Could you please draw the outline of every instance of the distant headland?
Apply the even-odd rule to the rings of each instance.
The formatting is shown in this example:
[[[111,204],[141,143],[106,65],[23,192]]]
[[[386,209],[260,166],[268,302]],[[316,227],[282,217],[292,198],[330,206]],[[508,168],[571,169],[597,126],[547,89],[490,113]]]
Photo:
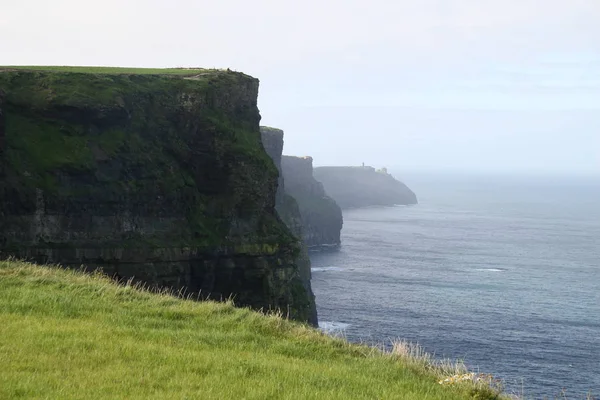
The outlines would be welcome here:
[[[362,166],[331,166],[314,168],[314,177],[323,184],[326,193],[336,201],[342,209],[371,206],[409,205],[418,203],[416,194],[403,183],[395,179],[385,168],[377,169],[363,164]]]

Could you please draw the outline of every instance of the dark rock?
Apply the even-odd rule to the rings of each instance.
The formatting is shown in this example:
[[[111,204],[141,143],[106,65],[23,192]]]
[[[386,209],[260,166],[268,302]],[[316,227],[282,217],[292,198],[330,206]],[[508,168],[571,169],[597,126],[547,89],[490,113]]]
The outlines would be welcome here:
[[[282,156],[282,167],[285,184],[285,192],[292,196],[298,203],[302,222],[304,242],[310,247],[340,244],[340,234],[343,223],[341,210],[334,200],[326,194],[322,184],[313,177],[312,157],[302,157]]]
[[[376,171],[374,167],[364,166],[360,167],[319,167],[314,169],[314,175],[316,179],[322,182],[326,191],[343,209],[379,205],[384,206],[417,204],[417,198],[414,192],[403,183],[397,180],[384,169]]]
[[[262,142],[266,152],[273,161],[278,171],[279,176],[278,181],[278,185],[276,201],[277,204],[282,204],[284,200],[285,191],[284,183],[284,179],[281,167],[281,162],[284,143],[284,132],[279,129],[263,126],[261,126],[260,129]]]
[[[10,256],[77,267],[83,264],[123,279],[133,278],[153,286],[167,287],[216,299],[233,297],[236,304],[267,310],[281,310],[295,319],[306,321],[313,320],[314,300],[306,285],[305,272],[298,269],[303,262],[302,247],[277,215],[275,208],[278,174],[275,166],[262,147],[259,129],[260,117],[257,106],[258,80],[239,73],[211,71],[192,77],[157,75],[98,74],[62,72],[1,71],[0,87],[6,94],[4,102],[0,99],[0,114],[5,118],[5,129],[0,130],[3,177],[0,186],[0,256]]]
[[[4,107],[4,99],[5,95],[3,91],[0,90],[0,159],[3,159],[3,155],[5,146],[5,121],[3,109]]]
[[[4,92],[0,89],[0,198],[5,197],[7,189],[6,187],[5,164],[6,164],[5,149],[6,145],[5,136],[5,119],[4,106],[5,96]],[[2,218],[6,211],[4,208],[0,208],[0,218]],[[2,239],[0,234],[0,247],[2,244]]]
[[[282,130],[260,126],[263,145],[267,153],[273,160],[279,172],[276,207],[277,213],[299,241],[302,248],[298,260],[298,264],[300,272],[305,288],[312,300],[311,310],[312,309],[310,322],[315,325],[318,323],[317,312],[311,285],[311,266],[306,245],[302,241],[304,234],[304,229],[302,225],[302,220],[299,207],[295,199],[285,192],[285,182],[281,168],[281,163],[283,147],[284,143],[283,138],[284,134]]]

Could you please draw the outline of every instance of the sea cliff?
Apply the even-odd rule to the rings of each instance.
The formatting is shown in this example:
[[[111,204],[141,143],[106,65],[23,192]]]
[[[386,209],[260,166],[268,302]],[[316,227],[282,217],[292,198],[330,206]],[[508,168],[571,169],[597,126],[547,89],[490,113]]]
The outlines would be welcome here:
[[[262,147],[259,129],[260,116],[257,108],[258,80],[240,73],[212,70],[134,71],[107,69],[31,70],[0,68],[0,143],[0,257],[10,256],[77,267],[99,268],[110,275],[218,299],[232,297],[237,304],[265,310],[278,309],[298,320],[314,322],[314,301],[298,264],[303,248],[275,212],[278,170]]]
[[[301,217],[304,242],[310,247],[340,245],[340,234],[343,223],[342,211],[336,201],[327,195],[321,182],[316,181],[313,175],[313,159],[309,157],[282,156],[282,168],[285,185],[285,192],[292,196],[297,202]]]
[[[311,315],[310,322],[317,325],[317,312],[314,297],[310,283],[311,277],[311,265],[307,247],[303,240],[305,230],[299,206],[295,199],[285,191],[285,180],[282,171],[282,154],[284,143],[284,132],[279,129],[262,126],[260,128],[262,142],[266,152],[272,159],[279,172],[278,187],[276,197],[276,211],[282,220],[298,240],[301,248],[297,261],[301,277],[311,301]]]
[[[417,204],[417,198],[414,192],[403,183],[395,179],[385,168],[378,170],[370,166],[350,167],[339,167],[318,167],[314,169],[314,177],[322,183],[328,195],[332,197],[343,209],[370,206],[384,206]]]

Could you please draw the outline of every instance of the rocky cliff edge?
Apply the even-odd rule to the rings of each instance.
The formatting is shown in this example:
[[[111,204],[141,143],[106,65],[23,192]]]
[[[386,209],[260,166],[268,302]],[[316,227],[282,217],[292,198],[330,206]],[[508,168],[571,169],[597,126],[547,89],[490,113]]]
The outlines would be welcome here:
[[[11,256],[78,267],[82,264],[121,278],[131,278],[153,285],[178,289],[216,299],[232,297],[237,304],[265,310],[278,309],[296,319],[306,321],[311,319],[313,303],[299,271],[298,260],[301,248],[297,240],[275,213],[278,171],[261,146],[257,104],[258,80],[240,73],[200,70],[176,74],[86,73],[75,69],[65,72],[4,69],[0,71],[0,90],[6,94],[0,104],[0,256]]]

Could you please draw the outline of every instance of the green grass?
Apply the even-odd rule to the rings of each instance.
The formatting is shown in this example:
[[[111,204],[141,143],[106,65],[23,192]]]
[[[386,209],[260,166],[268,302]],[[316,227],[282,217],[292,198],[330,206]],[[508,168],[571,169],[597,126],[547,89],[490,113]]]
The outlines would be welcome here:
[[[41,71],[50,72],[64,72],[81,73],[104,74],[120,74],[165,75],[177,75],[190,76],[204,73],[220,71],[215,69],[193,68],[131,68],[119,67],[65,66],[0,66],[0,71],[5,70]]]
[[[437,382],[441,376],[437,369],[411,359],[326,336],[314,329],[273,316],[267,316],[245,309],[234,308],[231,303],[197,302],[175,298],[165,293],[151,293],[129,285],[118,285],[101,276],[10,261],[0,261],[0,398],[87,399],[444,399],[496,399],[491,390],[470,383],[444,387]]]

